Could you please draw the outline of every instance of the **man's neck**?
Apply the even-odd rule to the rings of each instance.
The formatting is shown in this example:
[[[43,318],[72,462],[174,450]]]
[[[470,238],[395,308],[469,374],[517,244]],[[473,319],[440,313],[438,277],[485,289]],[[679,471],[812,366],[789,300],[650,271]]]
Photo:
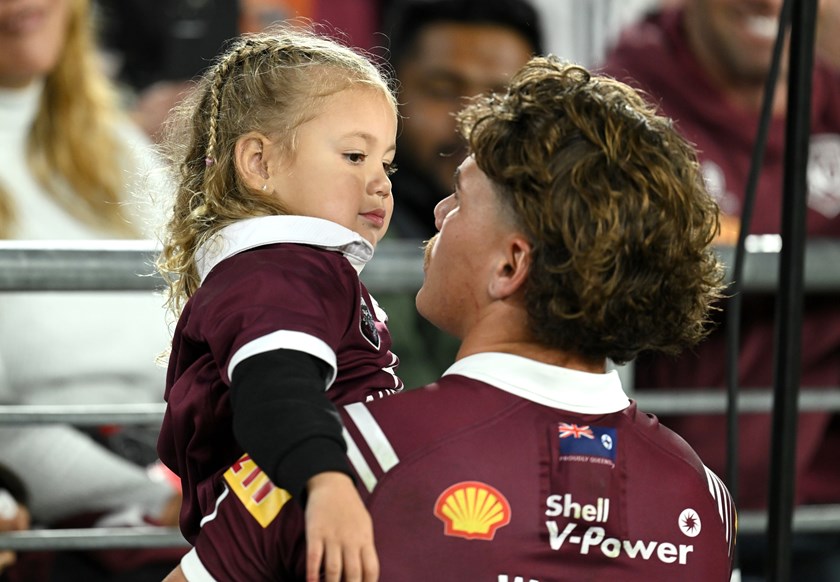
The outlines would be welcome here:
[[[606,363],[603,359],[597,360],[589,360],[574,353],[548,347],[535,340],[525,324],[525,316],[524,311],[521,317],[498,315],[502,318],[485,317],[473,325],[463,339],[455,360],[475,354],[493,352],[506,353],[516,355],[543,363],[591,373],[606,373]]]

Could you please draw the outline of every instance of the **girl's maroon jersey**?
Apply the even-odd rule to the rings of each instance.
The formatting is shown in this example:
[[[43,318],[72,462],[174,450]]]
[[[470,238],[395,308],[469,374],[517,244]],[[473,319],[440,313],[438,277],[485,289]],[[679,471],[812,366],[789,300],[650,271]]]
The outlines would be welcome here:
[[[372,513],[383,581],[557,582],[590,580],[723,582],[729,580],[736,525],[736,513],[726,488],[680,437],[660,424],[654,416],[640,412],[622,391],[617,373],[590,374],[543,364],[509,354],[487,353],[460,359],[436,384],[392,398],[349,405],[343,410],[350,456]]]
[[[338,404],[374,399],[403,388],[395,373],[397,361],[385,323],[386,318],[359,279],[358,272],[374,251],[370,244],[350,230],[320,219],[291,216],[271,216],[242,221],[226,228],[198,256],[202,283],[186,305],[174,333],[165,397],[168,404],[158,444],[159,457],[181,478],[184,497],[180,528],[188,540],[194,543],[202,519],[213,513],[222,487],[222,475],[246,455],[234,438],[229,398],[230,378],[236,366],[251,356],[279,349],[303,351],[321,359],[333,368],[326,395]],[[277,378],[277,390],[282,390],[283,378]]]

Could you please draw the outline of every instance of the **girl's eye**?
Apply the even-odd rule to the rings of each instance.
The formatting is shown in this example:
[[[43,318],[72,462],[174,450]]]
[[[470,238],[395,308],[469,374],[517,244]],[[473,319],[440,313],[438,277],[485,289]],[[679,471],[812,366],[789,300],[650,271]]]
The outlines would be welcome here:
[[[350,153],[343,154],[351,163],[355,164],[359,164],[364,162],[367,156],[363,153],[354,152]]]
[[[383,167],[387,176],[390,176],[397,172],[398,168],[396,164],[392,163],[383,163]]]

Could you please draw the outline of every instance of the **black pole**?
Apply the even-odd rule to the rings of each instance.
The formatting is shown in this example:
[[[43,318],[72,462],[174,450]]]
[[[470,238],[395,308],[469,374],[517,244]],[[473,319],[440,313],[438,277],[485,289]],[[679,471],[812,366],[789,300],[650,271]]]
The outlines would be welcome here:
[[[807,202],[807,168],[810,133],[811,92],[817,0],[793,0],[790,50],[782,212],[782,239],[775,350],[774,394],[769,493],[768,554],[768,581],[773,582],[788,582],[790,578],[793,506],[795,483],[795,456],[801,353],[801,334],[804,258]]]
[[[750,231],[756,200],[757,186],[762,169],[769,128],[772,122],[772,111],[781,65],[783,49],[790,23],[792,0],[785,0],[780,11],[777,37],[774,45],[770,67],[765,83],[756,137],[753,147],[749,171],[744,194],[738,237],[734,250],[731,283],[727,291],[730,296],[726,310],[726,366],[727,410],[726,420],[727,434],[726,469],[726,484],[734,500],[739,499],[738,480],[738,426],[739,366],[741,317],[743,298],[742,294],[746,239]],[[738,569],[737,545],[733,565]]]

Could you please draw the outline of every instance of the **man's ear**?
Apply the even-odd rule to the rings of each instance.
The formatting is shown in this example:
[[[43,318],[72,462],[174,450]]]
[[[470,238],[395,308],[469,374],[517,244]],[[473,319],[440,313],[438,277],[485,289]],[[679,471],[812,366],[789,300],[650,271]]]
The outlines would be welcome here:
[[[524,286],[529,273],[532,259],[532,246],[524,237],[517,235],[511,237],[506,246],[503,258],[498,265],[489,286],[489,292],[494,299],[505,299],[515,294]]]
[[[263,189],[269,178],[267,152],[272,142],[264,134],[253,131],[242,136],[236,141],[234,155],[235,167],[240,177],[246,186],[252,190],[259,191]]]

